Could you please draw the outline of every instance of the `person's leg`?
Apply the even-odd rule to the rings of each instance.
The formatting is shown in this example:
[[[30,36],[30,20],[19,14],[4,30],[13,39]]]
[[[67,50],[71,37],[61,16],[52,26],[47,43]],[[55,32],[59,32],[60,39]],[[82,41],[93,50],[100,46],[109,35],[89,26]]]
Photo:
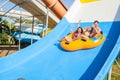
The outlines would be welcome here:
[[[60,42],[64,40],[68,41],[69,42],[73,41],[72,40],[72,38],[67,36],[59,40]]]
[[[65,40],[65,37],[59,40],[60,43],[61,41]]]
[[[96,36],[96,33],[91,33],[90,36],[91,38]]]
[[[66,39],[65,40],[69,42],[73,41],[72,40],[72,38],[68,36],[64,38]]]

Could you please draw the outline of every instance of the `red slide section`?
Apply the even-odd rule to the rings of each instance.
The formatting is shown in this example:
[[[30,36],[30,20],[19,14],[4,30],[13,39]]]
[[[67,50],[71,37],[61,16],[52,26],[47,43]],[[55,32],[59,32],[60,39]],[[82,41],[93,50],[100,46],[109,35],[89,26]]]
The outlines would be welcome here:
[[[61,0],[42,0],[46,5],[48,7],[52,10],[59,19],[63,19],[62,18],[65,14],[67,12],[67,8],[65,6],[62,2]]]

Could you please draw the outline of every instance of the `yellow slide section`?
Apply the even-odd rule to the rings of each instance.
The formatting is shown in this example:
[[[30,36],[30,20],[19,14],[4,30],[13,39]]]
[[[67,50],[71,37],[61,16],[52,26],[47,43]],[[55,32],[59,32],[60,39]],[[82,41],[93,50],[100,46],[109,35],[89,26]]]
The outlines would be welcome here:
[[[87,3],[92,2],[99,1],[101,0],[80,0],[81,3]]]

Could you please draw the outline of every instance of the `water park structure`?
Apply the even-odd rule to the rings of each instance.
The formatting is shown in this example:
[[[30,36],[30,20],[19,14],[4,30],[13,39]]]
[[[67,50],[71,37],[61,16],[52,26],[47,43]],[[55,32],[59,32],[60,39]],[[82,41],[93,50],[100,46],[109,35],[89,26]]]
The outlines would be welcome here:
[[[14,54],[1,58],[0,59],[0,70],[1,68],[0,75],[0,80],[21,80],[19,79],[26,80],[39,80],[37,79],[44,80],[101,80],[105,79],[105,78],[109,72],[113,63],[118,56],[119,55],[120,47],[120,27],[119,29],[120,23],[120,1],[118,0],[75,0],[74,2],[60,21],[50,33],[38,41],[31,45],[26,48],[19,51]],[[100,21],[99,25],[105,36],[106,37],[104,43],[103,43],[99,46],[95,48],[70,52],[66,51],[62,49],[58,40],[70,33],[70,29],[72,28],[76,29],[77,24],[80,19],[82,20],[81,25],[83,27],[85,27],[91,25],[95,19]],[[16,0],[16,2],[19,1],[23,1],[21,0]],[[34,0],[29,0],[32,1]],[[46,0],[49,1],[51,0]],[[60,0],[55,0],[58,1]],[[110,76],[109,79],[110,80]]]

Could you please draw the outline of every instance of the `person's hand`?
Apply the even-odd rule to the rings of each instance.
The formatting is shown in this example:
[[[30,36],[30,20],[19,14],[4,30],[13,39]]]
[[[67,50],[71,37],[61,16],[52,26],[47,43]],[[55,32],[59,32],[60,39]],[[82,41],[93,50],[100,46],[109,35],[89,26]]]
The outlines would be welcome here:
[[[80,24],[81,20],[78,21],[78,26],[76,27],[80,27]]]
[[[80,23],[82,21],[80,20],[77,22]]]

